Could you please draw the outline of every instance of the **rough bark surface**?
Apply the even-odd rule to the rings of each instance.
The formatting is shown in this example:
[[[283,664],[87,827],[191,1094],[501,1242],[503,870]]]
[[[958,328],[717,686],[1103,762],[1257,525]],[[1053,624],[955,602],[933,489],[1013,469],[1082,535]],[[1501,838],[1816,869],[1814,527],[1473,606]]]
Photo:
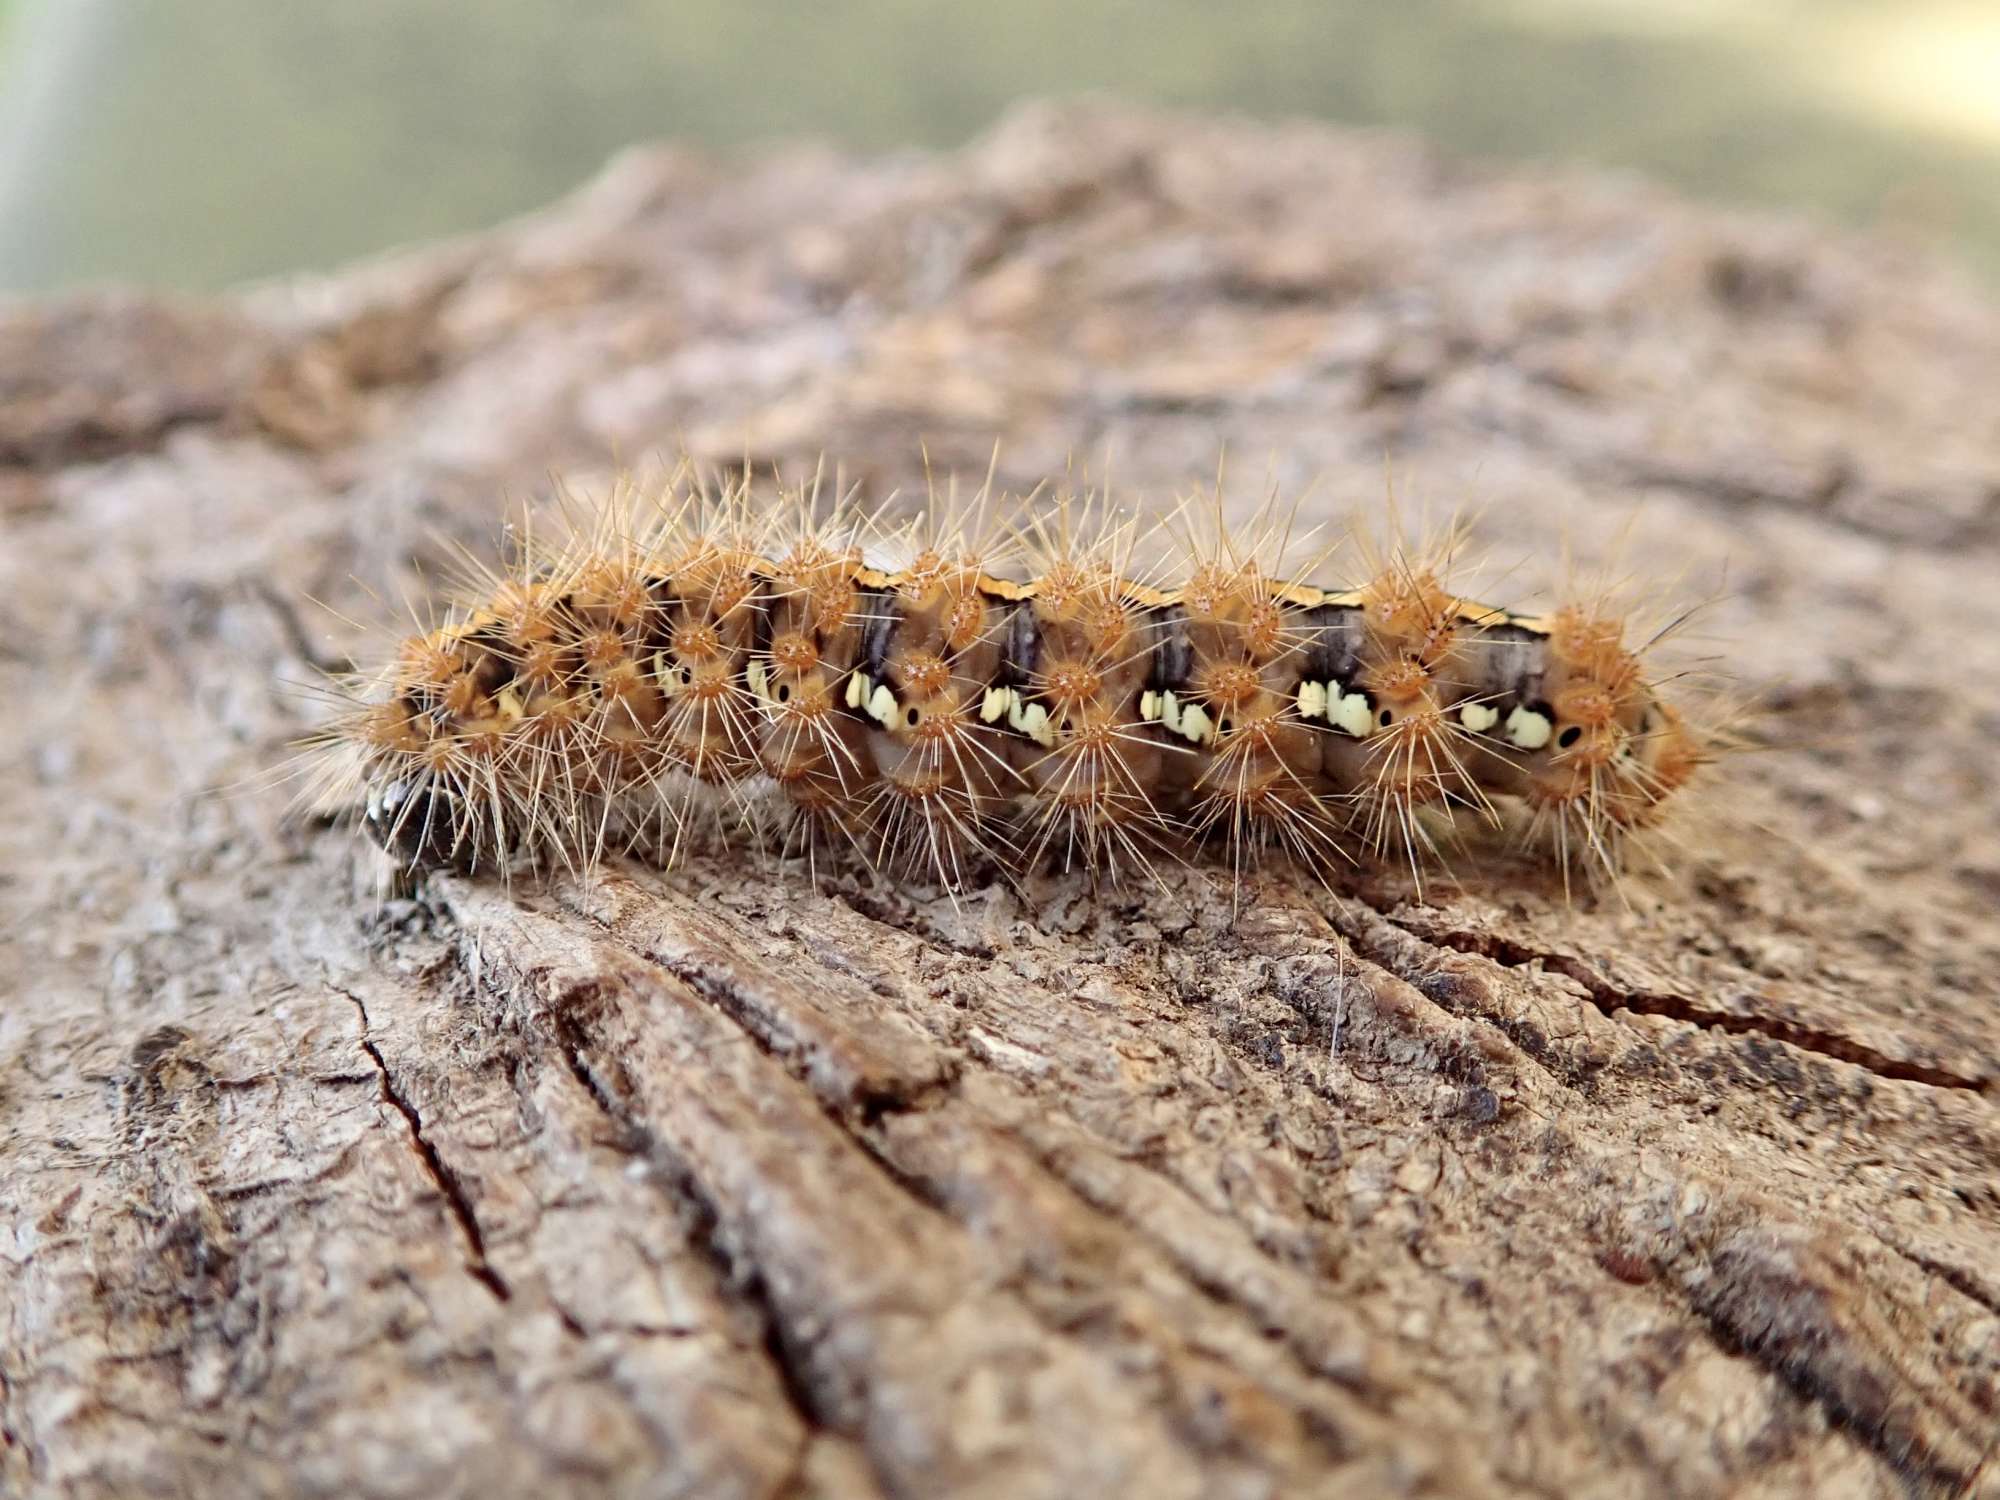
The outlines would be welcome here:
[[[1405,140],[1090,109],[1030,109],[959,155],[861,160],[798,150],[737,167],[649,149],[533,222],[313,282],[202,305],[97,297],[0,313],[0,987],[0,1493],[32,1495],[1260,1496],[2000,1493],[2000,814],[2000,310],[1898,252],[1692,208],[1629,182],[1449,168]],[[878,493],[935,466],[980,471],[996,438],[1010,482],[1112,451],[1118,480],[1158,496],[1206,477],[1219,451],[1334,510],[1379,510],[1384,456],[1424,496],[1473,501],[1514,595],[1562,546],[1596,559],[1629,516],[1635,570],[1727,582],[1706,630],[1770,749],[1727,764],[1660,872],[1571,910],[1554,882],[1500,860],[1417,902],[1392,871],[1335,872],[1333,886],[1198,870],[1177,894],[997,884],[962,907],[846,874],[825,886],[712,857],[670,877],[620,868],[589,892],[451,879],[378,903],[372,854],[252,786],[313,713],[287,686],[358,637],[302,601],[376,615],[457,537],[490,538],[499,493],[662,449],[807,466],[825,448]]]

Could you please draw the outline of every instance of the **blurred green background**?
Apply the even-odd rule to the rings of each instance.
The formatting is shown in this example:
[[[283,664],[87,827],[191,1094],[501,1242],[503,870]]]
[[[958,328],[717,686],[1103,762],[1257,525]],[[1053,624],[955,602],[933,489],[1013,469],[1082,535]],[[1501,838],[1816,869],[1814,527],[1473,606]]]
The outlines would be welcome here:
[[[970,6],[899,0],[566,0],[0,0],[0,291],[112,279],[205,289],[486,224],[560,194],[626,141],[672,135],[720,146],[804,133],[864,147],[960,142],[1020,95],[1102,90],[1170,104],[1416,127],[1453,153],[1628,165],[1712,199],[1802,208],[1826,220],[1916,235],[2000,277],[2000,0],[1061,0]]]

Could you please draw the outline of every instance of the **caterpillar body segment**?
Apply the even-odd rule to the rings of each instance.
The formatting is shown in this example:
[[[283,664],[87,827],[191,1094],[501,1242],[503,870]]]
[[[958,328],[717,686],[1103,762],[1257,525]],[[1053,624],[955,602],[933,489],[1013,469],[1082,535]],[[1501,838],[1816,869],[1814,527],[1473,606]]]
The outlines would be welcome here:
[[[1446,854],[1458,828],[1510,817],[1570,870],[1615,875],[1630,836],[1652,825],[1707,757],[1707,743],[1654,687],[1605,599],[1531,616],[1476,602],[1450,589],[1438,549],[1377,554],[1359,585],[1335,590],[1289,580],[1223,546],[1190,549],[1176,575],[1133,577],[1131,523],[1067,498],[1014,539],[1028,577],[999,576],[989,543],[960,533],[896,535],[893,568],[868,560],[870,530],[841,514],[819,525],[796,495],[786,520],[754,523],[741,488],[716,497],[671,493],[640,516],[626,492],[555,552],[528,557],[438,624],[406,638],[383,671],[349,686],[347,708],[320,738],[340,759],[321,779],[362,809],[370,835],[407,865],[511,866],[524,859],[586,870],[611,849],[639,846],[671,862],[697,814],[717,804],[747,820],[760,788],[795,808],[806,847],[848,846],[874,867],[921,874],[956,892],[986,863],[1076,866],[1115,878],[1211,839],[1239,866],[1272,850],[1319,872],[1369,852],[1425,865]]]
[[[1092,498],[1060,497],[1052,517],[1033,517],[1023,541],[1035,587],[1013,605],[1005,673],[986,698],[982,714],[1011,732],[1011,758],[1022,784],[1017,843],[1028,863],[1074,866],[1116,877],[1129,867],[1151,873],[1164,852],[1162,802],[1170,760],[1184,749],[1160,744],[1148,727],[1146,706],[1163,624],[1157,584],[1133,577],[1132,555],[1138,538],[1132,519],[1099,509]]]
[[[862,571],[862,552],[843,532],[838,519],[823,528],[812,525],[809,507],[802,507],[796,526],[777,548],[763,579],[759,638],[745,672],[746,683],[761,712],[755,733],[757,764],[799,812],[809,850],[825,835],[834,843],[850,842],[859,826],[853,811],[877,776],[867,741],[867,722],[847,705],[866,625],[858,579]]]
[[[844,701],[868,722],[864,737],[875,775],[864,807],[876,855],[894,867],[926,869],[952,889],[964,883],[968,862],[994,834],[1019,784],[998,728],[983,713],[989,686],[1002,674],[1009,607],[993,598],[973,561],[926,549],[904,570],[866,598],[867,626]]]
[[[755,555],[739,545],[699,542],[662,560],[661,618],[656,635],[640,643],[653,649],[641,672],[647,688],[661,696],[655,722],[662,756],[704,782],[739,782],[754,764],[761,713],[746,680],[765,586]]]
[[[1309,624],[1310,611],[1287,599],[1255,563],[1210,559],[1197,564],[1176,605],[1173,650],[1164,653],[1157,722],[1197,751],[1184,797],[1194,831],[1224,837],[1236,867],[1276,845],[1313,868],[1343,857],[1332,837],[1337,815],[1322,773],[1321,728],[1303,712],[1301,690],[1316,633]]]

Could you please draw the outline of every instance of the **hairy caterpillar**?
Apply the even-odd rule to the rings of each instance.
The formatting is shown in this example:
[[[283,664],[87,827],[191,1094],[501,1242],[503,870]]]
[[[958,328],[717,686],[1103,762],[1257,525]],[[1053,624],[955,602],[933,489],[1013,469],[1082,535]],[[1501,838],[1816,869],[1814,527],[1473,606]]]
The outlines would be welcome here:
[[[1615,877],[1630,837],[1653,825],[1707,756],[1707,742],[1649,678],[1607,594],[1530,616],[1460,597],[1442,576],[1457,540],[1370,549],[1359,581],[1334,589],[1289,580],[1222,529],[1177,540],[1165,567],[1136,573],[1137,525],[1089,495],[1058,494],[997,541],[977,524],[987,501],[891,530],[842,506],[819,518],[816,485],[760,510],[748,480],[709,489],[682,474],[651,490],[623,481],[602,505],[571,507],[567,534],[550,546],[527,534],[504,572],[478,570],[440,620],[404,638],[387,666],[339,685],[340,709],[316,739],[319,801],[354,807],[377,842],[409,866],[555,864],[584,872],[613,849],[673,862],[699,819],[764,842],[773,802],[791,811],[780,838],[787,847],[847,847],[875,869],[926,876],[957,893],[985,866],[1075,865],[1116,877],[1209,842],[1239,867],[1270,849],[1321,872],[1361,851],[1399,856],[1420,874],[1468,823],[1497,823],[1511,804],[1525,836],[1570,871]]]

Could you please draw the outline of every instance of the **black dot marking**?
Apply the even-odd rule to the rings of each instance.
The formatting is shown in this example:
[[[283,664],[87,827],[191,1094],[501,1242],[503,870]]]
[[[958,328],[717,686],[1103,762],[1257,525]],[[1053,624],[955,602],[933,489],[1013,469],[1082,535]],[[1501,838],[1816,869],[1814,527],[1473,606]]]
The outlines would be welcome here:
[[[1393,722],[1393,714],[1390,709],[1385,708],[1380,711],[1378,718],[1378,724],[1382,727],[1387,727]]]
[[[1580,727],[1574,725],[1565,729],[1559,737],[1558,744],[1560,748],[1567,749],[1573,746],[1581,737],[1582,731]]]
[[[910,727],[914,727],[919,723],[921,715],[918,707],[912,706],[906,710],[906,724]]]
[[[1219,734],[1227,735],[1232,731],[1232,722],[1229,718],[1225,717],[1218,722],[1217,729]]]
[[[790,684],[780,684],[776,691],[777,701],[782,704],[788,702],[791,694]]]

